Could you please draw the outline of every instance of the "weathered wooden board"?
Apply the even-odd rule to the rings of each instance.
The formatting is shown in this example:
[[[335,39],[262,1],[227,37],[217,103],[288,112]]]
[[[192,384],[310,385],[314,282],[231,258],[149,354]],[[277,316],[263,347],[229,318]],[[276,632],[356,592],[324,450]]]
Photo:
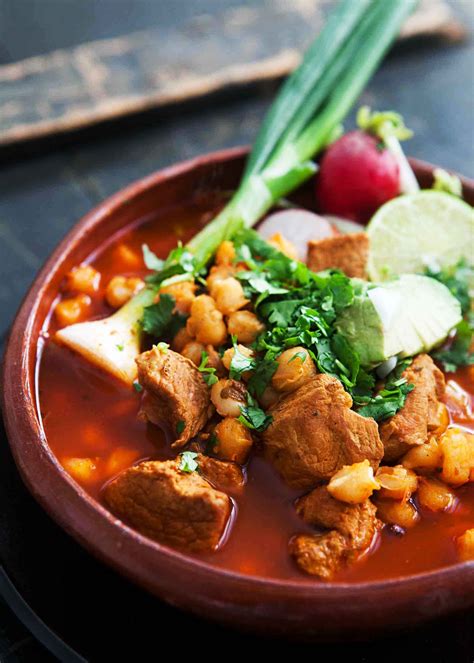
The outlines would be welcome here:
[[[215,15],[204,15],[177,29],[170,30],[158,27],[120,37],[88,43],[66,50],[61,50],[0,67],[0,147],[61,132],[65,132],[149,109],[198,97],[229,87],[279,78],[292,70],[299,61],[301,52],[319,30],[331,0],[263,0],[260,4],[225,11]],[[408,38],[435,35],[453,41],[461,40],[466,33],[443,0],[423,0],[419,9],[404,26],[401,37]]]

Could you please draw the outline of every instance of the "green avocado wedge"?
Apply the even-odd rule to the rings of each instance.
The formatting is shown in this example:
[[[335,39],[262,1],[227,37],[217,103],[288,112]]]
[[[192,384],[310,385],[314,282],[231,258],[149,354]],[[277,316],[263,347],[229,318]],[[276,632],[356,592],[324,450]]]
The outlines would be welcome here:
[[[360,356],[361,366],[372,367],[393,356],[406,357],[429,351],[444,341],[452,330],[462,319],[461,308],[458,301],[443,284],[426,276],[406,274],[394,280],[379,284],[360,285],[352,305],[343,310],[336,321],[336,327],[346,338],[352,347]]]

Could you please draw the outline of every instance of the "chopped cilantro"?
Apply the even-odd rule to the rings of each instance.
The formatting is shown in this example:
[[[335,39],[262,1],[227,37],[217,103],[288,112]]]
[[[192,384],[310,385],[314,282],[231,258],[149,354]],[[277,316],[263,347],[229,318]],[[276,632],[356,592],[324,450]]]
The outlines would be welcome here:
[[[202,374],[202,376],[207,385],[211,386],[219,381],[215,374],[216,372],[216,368],[207,366],[209,357],[208,352],[202,351],[201,358],[201,362],[198,369]]]
[[[256,367],[251,376],[248,383],[248,389],[258,397],[262,396],[262,395],[272,378],[278,367],[278,363],[270,356],[267,358],[264,357],[256,363]]]
[[[360,285],[337,270],[314,273],[304,264],[290,259],[271,246],[253,230],[242,230],[233,241],[238,255],[245,255],[250,271],[237,274],[243,285],[247,297],[251,298],[266,328],[253,345],[255,353],[251,364],[239,355],[231,365],[234,379],[251,368],[252,375],[247,384],[250,395],[259,398],[270,383],[278,365],[276,359],[285,349],[297,346],[304,346],[320,371],[338,378],[352,397],[361,414],[381,420],[396,413],[403,405],[407,395],[412,387],[404,382],[394,384],[400,377],[401,370],[388,379],[383,390],[374,393],[376,382],[375,375],[361,367],[359,356],[352,348],[344,336],[336,331],[334,323],[339,313],[352,303]],[[265,413],[253,401],[242,411],[241,422],[251,428],[262,430],[270,423],[265,420]]]
[[[233,336],[232,340],[234,351],[233,356],[231,360],[229,376],[231,379],[240,380],[245,372],[252,370],[255,366],[255,360],[253,357],[249,357],[243,354],[239,349],[236,339]]]
[[[450,268],[440,269],[427,268],[426,274],[444,284],[450,291],[452,295],[458,299],[465,319],[457,325],[455,335],[448,346],[433,353],[433,357],[440,362],[446,372],[454,372],[460,367],[474,364],[474,353],[470,350],[473,338],[474,328],[474,317],[471,308],[471,294],[470,289],[474,280],[474,269],[462,258],[457,264]]]
[[[453,296],[457,298],[461,305],[462,312],[465,316],[471,309],[470,287],[474,280],[474,269],[469,265],[465,259],[462,259],[452,267],[441,269],[435,269],[428,267],[425,272],[426,275],[437,280],[445,285],[450,291]]]
[[[273,325],[279,327],[286,328],[296,310],[300,305],[300,300],[283,300],[281,301],[273,302],[263,309],[265,315],[268,315],[268,321]]]
[[[257,396],[261,395],[270,381],[277,367],[276,358],[287,348],[301,345],[307,348],[320,370],[336,376],[349,388],[356,384],[359,367],[358,358],[352,354],[347,342],[340,335],[333,341],[335,330],[333,324],[338,312],[351,304],[354,297],[354,287],[350,279],[337,270],[315,273],[302,263],[292,260],[269,245],[253,230],[244,230],[239,233],[234,242],[238,251],[247,246],[251,256],[252,270],[236,274],[244,285],[246,296],[251,298],[265,324],[266,330],[253,345],[258,353],[252,364],[253,375],[249,382],[249,390]]]
[[[247,406],[241,406],[241,414],[238,418],[239,421],[248,428],[262,433],[271,423],[273,419],[272,416],[266,414],[263,409],[261,409],[249,393],[247,399]]]
[[[387,376],[384,387],[374,396],[367,397],[354,395],[354,399],[356,403],[366,403],[357,411],[360,415],[373,418],[377,421],[381,421],[390,417],[397,413],[404,405],[408,394],[414,389],[414,385],[408,384],[406,379],[402,377],[402,373],[407,367],[411,363],[411,359],[400,361],[391,373]]]
[[[138,381],[134,381],[133,383],[133,387],[135,391],[135,392],[140,393],[143,391],[143,387],[142,386]]]
[[[183,472],[187,473],[191,473],[197,470],[199,466],[196,460],[198,454],[194,452],[185,451],[180,454],[180,460],[179,469]]]
[[[142,326],[145,332],[156,338],[164,338],[162,337],[172,338],[183,324],[186,319],[178,313],[174,313],[175,300],[171,295],[164,293],[160,295],[158,303],[149,306],[144,309],[142,320]]]
[[[116,347],[118,350],[122,352],[124,350],[124,346],[121,344],[117,344]]]
[[[470,349],[473,338],[473,329],[467,320],[463,320],[456,326],[456,334],[450,346],[446,348],[433,353],[434,358],[442,364],[443,368],[446,372],[455,372],[458,367],[472,365],[474,364],[474,354]]]
[[[369,403],[358,410],[359,414],[365,417],[372,417],[377,421],[381,421],[394,415],[402,408],[405,403],[407,395],[414,389],[414,385],[405,383],[395,387],[382,389],[376,396],[371,399]]]
[[[161,294],[158,302],[147,307],[145,307],[142,320],[142,323],[144,331],[156,337],[163,336],[164,332],[171,321],[175,304],[174,298],[168,294]]]
[[[176,433],[180,436],[183,432],[185,428],[185,423],[183,420],[179,420],[176,425]]]
[[[180,244],[175,249],[171,251],[166,260],[158,270],[153,274],[146,278],[150,284],[158,285],[171,278],[180,275],[185,275],[189,278],[197,275],[197,271],[193,255],[184,247]]]

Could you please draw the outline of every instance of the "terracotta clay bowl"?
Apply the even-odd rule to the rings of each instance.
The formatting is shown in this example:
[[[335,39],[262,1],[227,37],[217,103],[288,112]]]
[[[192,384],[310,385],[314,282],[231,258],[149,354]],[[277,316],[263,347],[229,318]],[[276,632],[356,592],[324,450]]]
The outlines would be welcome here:
[[[70,478],[49,449],[40,421],[35,392],[35,372],[38,336],[65,273],[85,258],[115,232],[165,206],[188,201],[195,190],[226,191],[237,185],[246,154],[246,149],[233,149],[212,154],[157,172],[117,193],[83,218],[67,235],[41,270],[20,309],[12,329],[3,367],[3,410],[7,432],[15,460],[24,481],[33,495],[57,523],[101,560],[165,601],[214,620],[256,632],[308,639],[328,639],[340,636],[358,636],[395,627],[411,625],[457,610],[466,609],[474,603],[474,563],[460,563],[431,572],[382,581],[357,584],[281,581],[241,575],[220,569],[153,542],[121,523]],[[427,164],[411,161],[422,186],[431,186],[433,168]],[[474,182],[464,180],[467,201],[474,204]],[[299,203],[311,199],[309,187],[298,193]]]

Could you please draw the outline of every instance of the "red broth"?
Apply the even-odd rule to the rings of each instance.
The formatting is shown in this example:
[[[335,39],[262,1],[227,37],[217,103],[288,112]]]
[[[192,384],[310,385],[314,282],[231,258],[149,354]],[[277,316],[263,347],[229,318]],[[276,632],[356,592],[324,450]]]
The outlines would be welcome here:
[[[91,458],[95,468],[91,479],[80,485],[101,502],[101,490],[105,483],[123,469],[143,459],[167,459],[173,457],[168,441],[161,430],[138,419],[140,395],[120,384],[65,348],[57,346],[50,338],[57,329],[53,314],[44,330],[38,377],[38,388],[41,416],[49,445],[61,463],[67,463],[67,458]],[[218,551],[200,557],[214,565],[246,574],[275,578],[311,581],[310,577],[303,575],[292,562],[287,550],[288,541],[293,535],[311,530],[296,515],[292,504],[299,495],[287,487],[269,464],[255,454],[246,468],[247,482],[243,494],[237,497],[232,529]],[[432,514],[424,511],[419,523],[400,537],[386,528],[363,559],[338,575],[337,581],[356,582],[393,577],[440,568],[456,562],[455,537],[474,525],[474,484],[457,489],[458,504],[453,512]],[[101,286],[93,301],[91,317],[101,317],[111,312],[104,302],[104,289],[115,274],[144,275],[144,267],[141,258],[141,245],[146,242],[157,255],[164,257],[180,238],[184,243],[210,218],[209,204],[202,201],[169,210],[114,237],[89,259],[101,273]],[[447,376],[460,391],[470,409],[474,406],[474,368]],[[464,409],[452,400],[448,405],[452,422],[474,430],[474,420],[466,416]]]

